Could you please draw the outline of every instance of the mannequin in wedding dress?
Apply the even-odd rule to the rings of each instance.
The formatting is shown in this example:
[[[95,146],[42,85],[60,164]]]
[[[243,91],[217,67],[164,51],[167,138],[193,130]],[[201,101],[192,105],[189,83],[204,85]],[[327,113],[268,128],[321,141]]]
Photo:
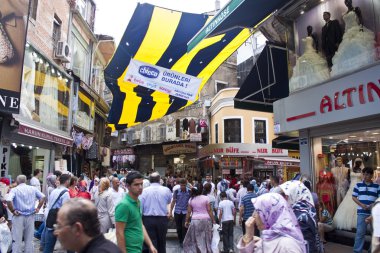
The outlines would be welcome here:
[[[346,194],[343,200],[339,206],[334,216],[334,224],[337,229],[351,230],[352,228],[356,228],[357,222],[357,207],[356,203],[352,199],[353,189],[357,183],[361,181],[362,177],[361,171],[365,167],[361,158],[356,158],[354,162],[354,166],[350,174],[351,181],[349,189]]]
[[[312,36],[312,33],[308,31],[308,36],[302,40],[305,45],[305,50],[304,54],[297,59],[295,67],[293,69],[293,75],[289,82],[289,87],[291,93],[295,91],[315,84],[320,83],[330,78],[328,67],[326,61],[318,54],[313,46],[315,40]]]
[[[345,25],[345,32],[343,36],[343,39],[333,59],[333,65],[331,73],[331,77],[348,72],[370,64],[375,62],[375,34],[371,31],[363,26],[361,12],[359,8],[352,5],[352,0],[344,0],[348,10],[343,16],[343,18]]]

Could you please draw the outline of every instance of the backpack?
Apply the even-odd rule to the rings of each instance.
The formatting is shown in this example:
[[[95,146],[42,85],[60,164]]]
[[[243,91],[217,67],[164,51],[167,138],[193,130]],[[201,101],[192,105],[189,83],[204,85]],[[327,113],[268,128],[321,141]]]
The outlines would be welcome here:
[[[221,192],[226,192],[228,189],[228,185],[226,181],[227,180],[222,179],[221,184]]]

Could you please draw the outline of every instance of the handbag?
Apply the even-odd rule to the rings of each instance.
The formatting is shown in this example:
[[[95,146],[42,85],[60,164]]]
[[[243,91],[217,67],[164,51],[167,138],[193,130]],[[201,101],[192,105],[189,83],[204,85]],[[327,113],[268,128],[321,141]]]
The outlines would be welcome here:
[[[46,227],[49,228],[53,228],[54,224],[56,223],[57,215],[59,208],[53,208],[58,201],[61,197],[63,194],[67,192],[67,190],[63,190],[59,195],[58,197],[52,206],[53,207],[49,210],[46,221]]]

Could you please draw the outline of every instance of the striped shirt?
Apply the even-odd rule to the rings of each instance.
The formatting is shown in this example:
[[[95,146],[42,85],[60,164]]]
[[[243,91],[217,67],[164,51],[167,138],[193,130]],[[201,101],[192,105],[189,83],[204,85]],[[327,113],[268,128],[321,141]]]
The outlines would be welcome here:
[[[42,198],[46,196],[34,187],[23,183],[21,184],[20,184],[16,187],[11,189],[11,190],[7,196],[6,200],[13,203],[14,210],[17,210],[21,215],[28,216],[34,214],[35,210],[35,205],[36,199],[40,200]]]
[[[370,205],[374,203],[379,196],[380,198],[380,186],[377,184],[372,182],[368,184],[367,184],[363,181],[358,183],[355,185],[352,196],[357,198],[360,202],[366,205]],[[371,210],[364,210],[362,207],[358,206],[357,208],[357,212],[358,214],[369,215],[371,214]]]
[[[251,215],[252,217],[252,213],[254,212],[254,207],[252,202],[252,198],[256,198],[258,196],[253,192],[247,192],[247,194],[242,198],[241,202],[241,206],[245,207],[244,208],[243,220],[248,220]]]

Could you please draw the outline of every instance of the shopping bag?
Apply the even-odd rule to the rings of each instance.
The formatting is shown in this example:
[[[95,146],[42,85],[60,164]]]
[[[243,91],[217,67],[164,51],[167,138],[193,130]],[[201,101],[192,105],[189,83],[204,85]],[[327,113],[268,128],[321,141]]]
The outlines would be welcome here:
[[[214,224],[213,227],[213,232],[212,241],[211,245],[212,253],[219,253],[219,248],[218,246],[220,241],[220,237],[219,232],[218,230],[220,226],[218,224]]]
[[[6,222],[2,222],[4,223],[0,223],[0,251],[5,253],[9,251],[12,243],[12,237],[11,232]]]
[[[112,228],[111,227],[108,232],[104,234],[105,238],[109,240],[115,244],[117,244],[116,231],[116,229]]]

